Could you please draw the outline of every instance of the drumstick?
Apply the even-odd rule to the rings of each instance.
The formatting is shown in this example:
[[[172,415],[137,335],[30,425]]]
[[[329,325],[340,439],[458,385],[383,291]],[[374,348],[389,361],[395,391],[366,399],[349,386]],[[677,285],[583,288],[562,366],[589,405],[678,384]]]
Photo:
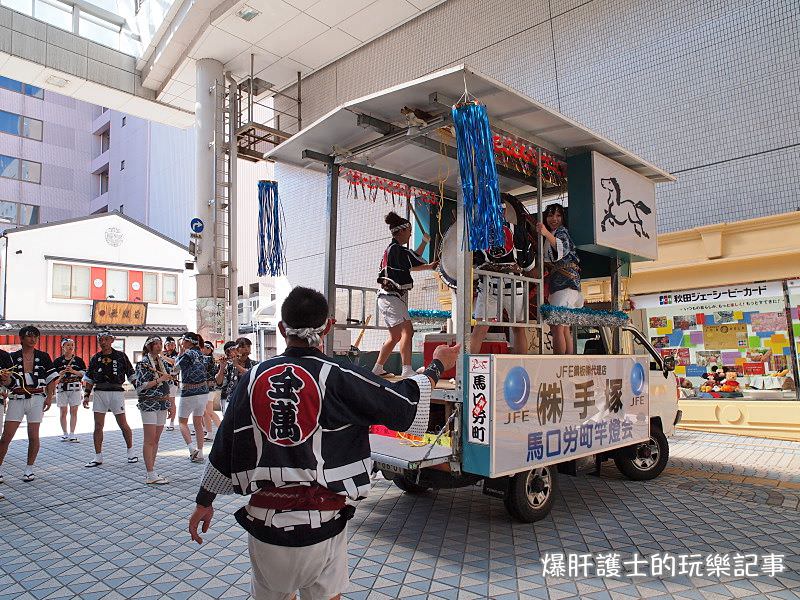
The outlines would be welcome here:
[[[368,315],[364,324],[364,326],[361,331],[354,345],[356,349],[359,347],[362,340],[365,334],[366,329],[371,319],[371,315]]]

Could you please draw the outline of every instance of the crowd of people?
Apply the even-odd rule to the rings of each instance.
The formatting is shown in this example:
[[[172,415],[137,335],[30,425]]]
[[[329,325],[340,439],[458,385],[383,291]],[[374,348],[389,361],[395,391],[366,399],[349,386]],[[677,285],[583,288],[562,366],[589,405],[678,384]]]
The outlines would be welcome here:
[[[28,483],[35,479],[35,465],[40,446],[40,425],[44,414],[55,401],[60,413],[61,442],[79,443],[76,429],[80,406],[92,410],[94,422],[93,438],[94,456],[84,467],[95,468],[104,464],[103,450],[105,418],[109,411],[113,414],[125,441],[128,464],[139,463],[139,454],[133,444],[133,434],[126,417],[125,382],[131,383],[136,393],[143,429],[142,457],[146,468],[146,483],[152,485],[168,484],[169,480],[156,472],[155,465],[159,441],[164,430],[173,431],[177,415],[180,432],[187,446],[189,461],[196,463],[204,463],[204,442],[211,441],[221,421],[218,411],[224,412],[229,398],[240,376],[256,364],[251,358],[251,341],[244,337],[224,343],[222,356],[215,355],[215,345],[190,331],[177,340],[171,337],[150,336],[144,343],[141,359],[134,366],[125,353],[112,347],[116,337],[109,331],[102,331],[97,335],[100,349],[87,363],[77,354],[75,340],[64,337],[61,342],[61,355],[53,360],[48,353],[37,349],[41,332],[33,325],[19,329],[20,349],[11,353],[0,349],[0,427],[0,484],[4,481],[2,465],[10,444],[23,420],[27,423],[28,451],[22,479]]]

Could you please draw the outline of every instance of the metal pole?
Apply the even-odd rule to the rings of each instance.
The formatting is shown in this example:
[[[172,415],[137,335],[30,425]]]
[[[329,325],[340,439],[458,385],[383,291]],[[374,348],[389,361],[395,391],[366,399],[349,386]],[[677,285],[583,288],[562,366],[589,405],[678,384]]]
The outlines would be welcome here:
[[[298,127],[298,131],[302,130],[302,111],[301,106],[302,102],[301,97],[302,80],[300,70],[297,73],[297,113]]]
[[[251,53],[250,62],[249,92],[248,99],[248,122],[253,123],[253,96],[254,88],[253,90],[254,82],[253,80],[254,76],[254,54]]]
[[[785,308],[785,313],[787,321],[787,326],[789,341],[791,352],[792,369],[795,386],[795,393],[796,399],[800,400],[800,388],[797,383],[800,382],[800,370],[798,367],[798,360],[796,340],[794,334],[791,303],[788,284],[786,280],[782,280],[782,284],[784,296]]]
[[[336,256],[339,176],[340,166],[330,162],[327,167],[328,188],[327,193],[327,221],[326,244],[326,269],[324,275],[324,288],[329,307],[329,315],[332,319],[336,314]],[[334,330],[332,327],[325,340],[325,350],[328,354],[333,355]]]
[[[230,73],[225,73],[229,83],[229,175],[228,240],[229,247],[228,251],[229,305],[231,312],[230,324],[231,328],[230,340],[235,340],[239,335],[238,310],[238,270],[237,225],[238,203],[237,195],[238,161],[238,143],[236,137],[236,126],[238,118],[237,109],[238,86],[235,80],[231,77]]]
[[[456,342],[462,346],[462,354],[470,354],[472,294],[472,254],[469,250],[468,232],[465,227],[465,212],[460,177],[457,192],[457,216],[456,220],[458,256],[458,281],[456,297],[457,324],[456,331]],[[463,392],[465,388],[464,384],[466,380],[463,361],[458,361],[457,366],[456,389]]]
[[[617,256],[610,259],[612,264],[611,285],[611,300],[612,310],[617,311],[621,310],[620,299],[620,279],[619,275],[621,262]],[[620,354],[620,328],[616,326],[612,328],[612,354],[616,355]]]
[[[537,324],[539,325],[538,348],[538,352],[540,355],[544,353],[544,339],[545,333],[543,320],[541,314],[541,307],[544,303],[544,238],[540,233],[537,237],[537,264],[540,282],[537,287],[537,305],[539,308],[537,316]],[[542,178],[542,171],[541,167],[542,157],[542,149],[537,147],[537,210],[538,214],[537,219],[538,223],[543,223]]]

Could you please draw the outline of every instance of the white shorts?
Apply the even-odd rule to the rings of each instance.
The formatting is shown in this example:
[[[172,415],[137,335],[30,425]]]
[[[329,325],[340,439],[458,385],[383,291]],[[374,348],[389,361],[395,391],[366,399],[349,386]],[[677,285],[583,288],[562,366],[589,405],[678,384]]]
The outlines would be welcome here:
[[[221,390],[216,389],[218,390],[213,390],[209,392],[208,396],[208,400],[207,402],[216,404],[217,401],[220,401],[221,397]]]
[[[581,308],[584,304],[584,299],[580,291],[570,288],[566,288],[552,293],[549,296],[548,303],[553,306],[557,306],[569,308]]]
[[[124,392],[120,391],[116,391],[94,390],[93,403],[93,413],[102,413],[111,412],[115,415],[124,414],[125,410],[125,405]]]
[[[524,323],[528,305],[524,292],[524,286],[520,287],[503,289],[502,310],[506,312],[508,316],[500,315],[503,320],[512,321],[518,323]],[[482,288],[478,291],[474,306],[474,319],[481,321],[498,321],[498,290],[496,285],[490,285],[488,294]],[[484,306],[486,311],[484,314]]]
[[[28,399],[9,398],[5,421],[22,422],[24,417],[29,424],[34,423],[41,423],[43,417],[45,397],[44,395],[37,394]]]
[[[405,297],[402,298],[395,295],[383,294],[379,294],[377,298],[377,304],[379,312],[383,320],[387,327],[394,327],[401,324],[406,321],[410,321],[410,317]]]
[[[151,425],[164,426],[166,422],[168,411],[166,410],[160,410],[156,411],[140,411],[143,425]]]
[[[58,407],[67,407],[80,406],[82,399],[82,392],[79,388],[74,390],[58,391],[56,393],[56,403]]]
[[[255,600],[290,600],[299,590],[302,600],[327,600],[345,592],[349,584],[347,541],[347,526],[341,533],[334,537],[314,545],[299,547],[285,547],[264,543],[249,534],[248,545],[252,568],[251,581],[251,594]]]
[[[178,407],[178,418],[188,418],[191,416],[203,416],[209,397],[209,393],[205,393],[192,396],[180,397]]]

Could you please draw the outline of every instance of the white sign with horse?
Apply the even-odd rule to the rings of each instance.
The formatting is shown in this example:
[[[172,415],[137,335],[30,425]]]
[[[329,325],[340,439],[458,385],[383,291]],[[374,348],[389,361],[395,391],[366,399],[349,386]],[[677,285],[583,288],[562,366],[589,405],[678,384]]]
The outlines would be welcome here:
[[[595,244],[644,258],[657,259],[657,237],[655,183],[598,152],[592,152],[592,175],[594,214]]]

